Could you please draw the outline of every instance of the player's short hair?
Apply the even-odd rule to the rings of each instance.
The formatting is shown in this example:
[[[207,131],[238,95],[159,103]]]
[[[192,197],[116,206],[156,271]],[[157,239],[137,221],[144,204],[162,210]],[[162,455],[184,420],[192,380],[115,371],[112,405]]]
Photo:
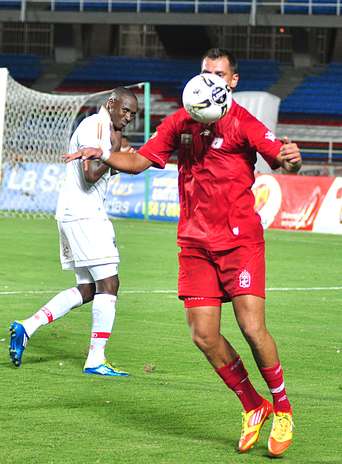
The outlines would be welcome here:
[[[234,74],[238,74],[238,64],[236,59],[234,55],[226,49],[222,48],[210,48],[202,57],[202,61],[206,58],[213,60],[220,58],[227,58],[229,62],[231,69]]]
[[[112,99],[113,100],[118,100],[124,96],[126,96],[134,98],[136,101],[137,99],[137,98],[133,91],[127,87],[119,86],[113,90],[108,99],[108,100]]]

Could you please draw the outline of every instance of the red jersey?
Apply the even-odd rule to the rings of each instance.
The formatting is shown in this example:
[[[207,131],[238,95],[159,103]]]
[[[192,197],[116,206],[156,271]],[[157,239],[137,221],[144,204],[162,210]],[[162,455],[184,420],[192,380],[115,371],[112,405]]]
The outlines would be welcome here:
[[[280,167],[276,159],[282,144],[269,129],[242,107],[233,101],[230,111],[222,118],[210,126],[194,121],[183,108],[168,117],[158,126],[156,134],[142,147],[138,150],[140,154],[153,162],[154,166],[164,168],[171,154],[178,149],[178,156],[180,217],[178,227],[178,246],[199,247],[214,251],[225,250],[248,243],[259,243],[263,241],[263,231],[259,215],[254,210],[255,199],[251,188],[254,182],[254,167],[256,160],[256,152],[259,152],[272,168]]]

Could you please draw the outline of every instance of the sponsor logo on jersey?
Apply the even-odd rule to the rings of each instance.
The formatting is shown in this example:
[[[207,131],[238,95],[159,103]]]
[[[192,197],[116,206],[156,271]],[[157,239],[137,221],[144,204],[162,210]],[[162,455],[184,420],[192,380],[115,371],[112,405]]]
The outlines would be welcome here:
[[[233,234],[236,236],[240,235],[239,234],[239,227],[237,226],[238,227],[234,227],[232,230]]]
[[[271,131],[267,131],[265,135],[265,139],[267,139],[273,142],[274,142],[276,138],[275,134]]]
[[[192,134],[186,133],[182,133],[181,136],[181,144],[188,145],[190,145],[192,142]]]
[[[217,149],[221,148],[221,147],[223,143],[223,138],[217,137],[215,137],[213,141],[211,146],[212,148]]]
[[[240,273],[239,278],[239,286],[242,288],[249,288],[251,284],[251,277],[250,273],[246,270],[244,270]]]

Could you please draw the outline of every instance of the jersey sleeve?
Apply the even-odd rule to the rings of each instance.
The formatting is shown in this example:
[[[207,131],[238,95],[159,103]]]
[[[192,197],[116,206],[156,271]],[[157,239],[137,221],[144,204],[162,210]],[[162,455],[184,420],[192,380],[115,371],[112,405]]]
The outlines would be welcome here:
[[[262,156],[272,169],[276,169],[280,167],[279,163],[276,158],[279,153],[282,143],[279,139],[277,139],[274,133],[270,130],[261,122],[257,118],[252,117],[245,120],[244,127],[245,134],[248,140],[250,147],[257,151]]]
[[[90,147],[98,148],[99,147],[104,151],[111,150],[110,129],[110,125],[100,120],[100,118],[87,118],[82,121],[79,127],[78,133],[77,140],[78,149]]]
[[[140,154],[151,161],[155,167],[163,169],[165,166],[169,158],[176,148],[176,142],[175,119],[172,115],[165,118],[163,122],[158,126],[156,132],[151,137],[138,151]]]

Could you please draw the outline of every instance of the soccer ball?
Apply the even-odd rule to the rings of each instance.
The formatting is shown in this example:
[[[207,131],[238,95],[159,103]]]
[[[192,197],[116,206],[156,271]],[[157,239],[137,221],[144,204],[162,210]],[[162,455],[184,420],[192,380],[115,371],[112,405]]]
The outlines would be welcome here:
[[[232,93],[226,82],[220,77],[215,74],[209,73],[204,73],[195,76],[187,83],[183,91],[182,99],[184,108],[194,120],[203,123],[212,123],[218,120],[227,113],[231,106],[232,102]]]

